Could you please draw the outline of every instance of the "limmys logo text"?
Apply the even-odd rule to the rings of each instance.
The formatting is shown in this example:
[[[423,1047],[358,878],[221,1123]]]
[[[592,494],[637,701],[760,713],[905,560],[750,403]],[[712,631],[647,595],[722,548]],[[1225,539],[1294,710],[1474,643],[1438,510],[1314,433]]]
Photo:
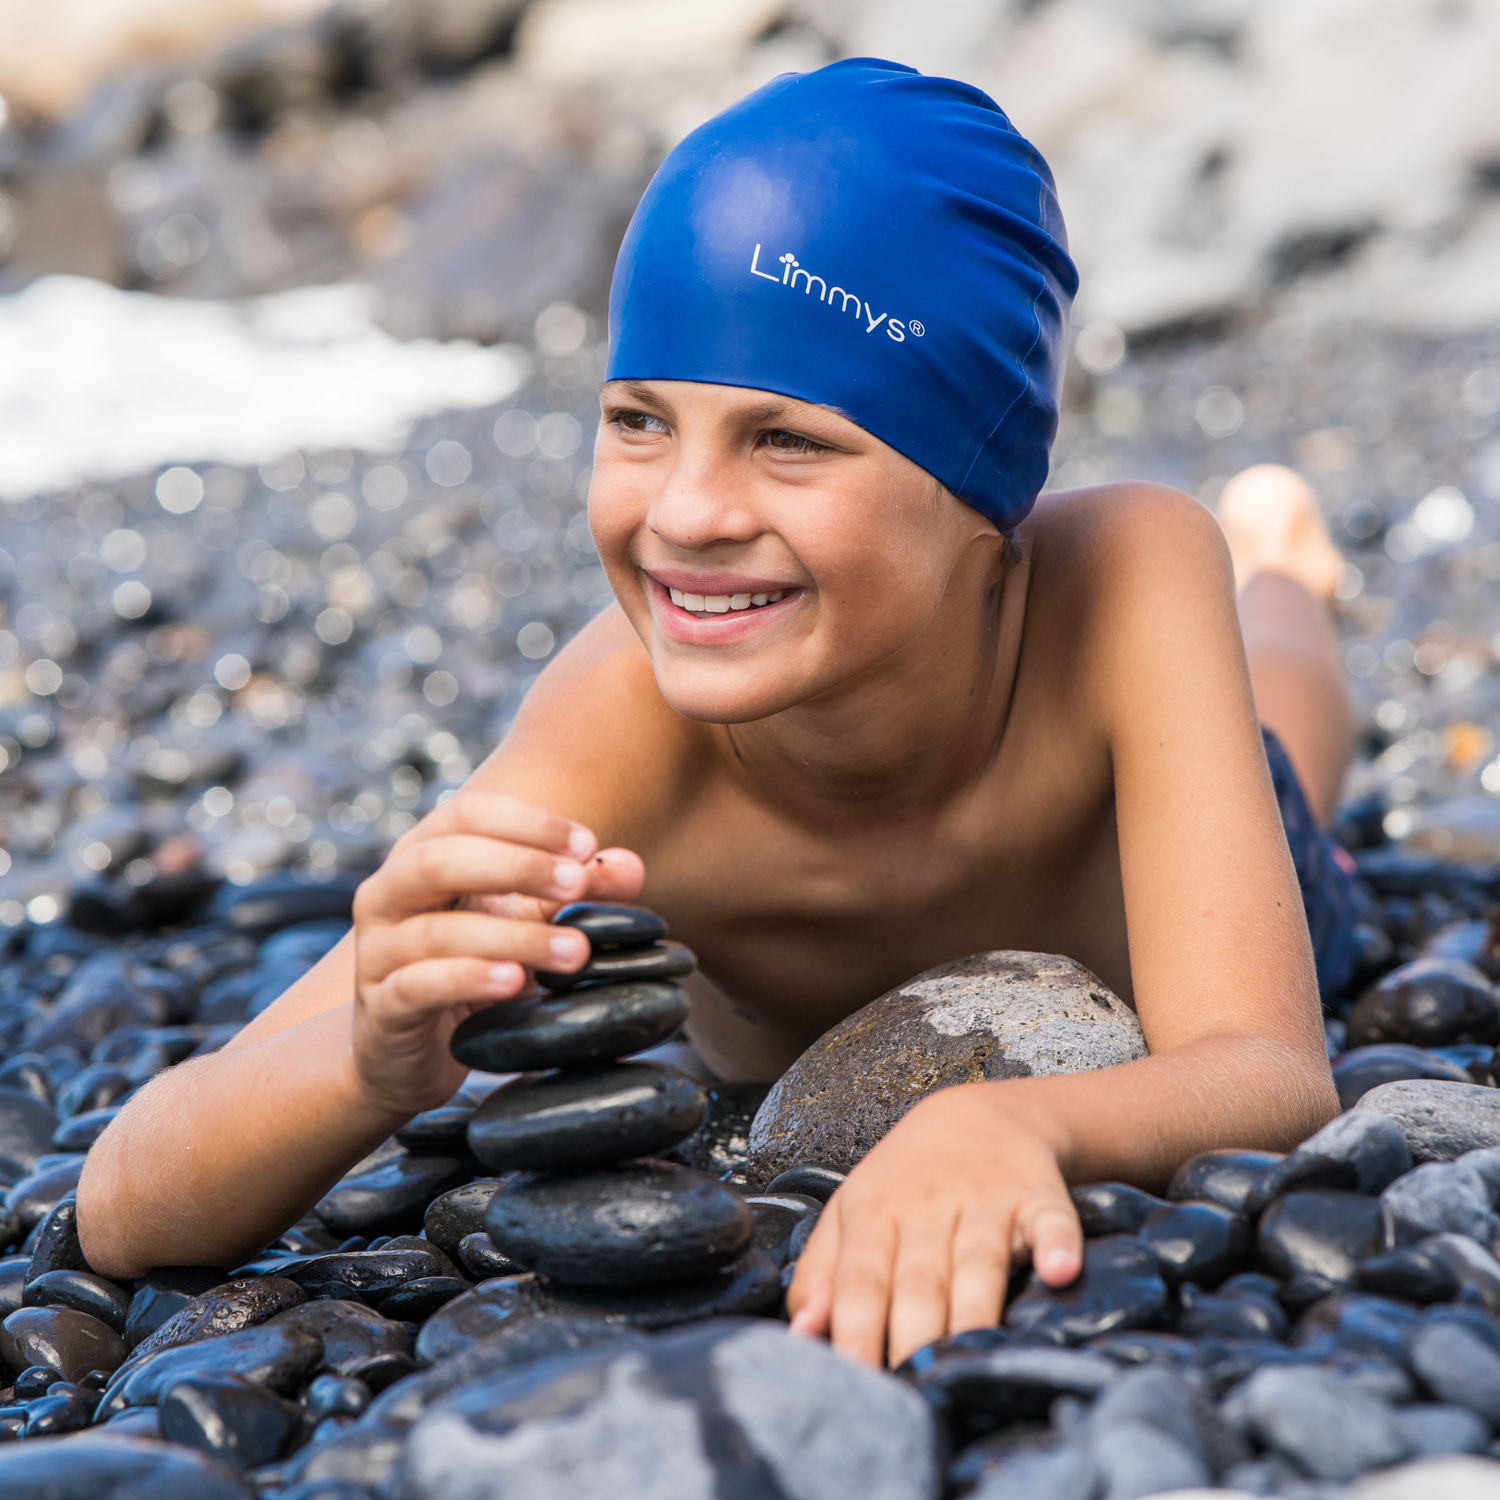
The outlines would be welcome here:
[[[812,274],[800,265],[795,255],[789,252],[780,255],[779,262],[783,267],[780,276],[757,268],[762,246],[756,243],[750,265],[750,274],[775,282],[792,290],[797,290],[799,278],[803,281],[804,295],[810,295],[815,281],[819,287],[819,301],[833,308],[837,301],[839,313],[850,313],[864,324],[865,333],[874,333],[883,326],[888,337],[897,342],[904,342],[907,336],[922,337],[925,333],[924,325],[916,319],[897,320],[882,312],[877,315],[868,302],[839,285],[829,286],[823,277]]]

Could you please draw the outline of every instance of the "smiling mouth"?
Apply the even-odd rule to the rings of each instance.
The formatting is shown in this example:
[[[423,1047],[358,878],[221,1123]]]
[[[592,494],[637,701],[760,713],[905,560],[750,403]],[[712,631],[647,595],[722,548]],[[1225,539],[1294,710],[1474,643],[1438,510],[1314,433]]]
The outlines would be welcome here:
[[[786,590],[764,593],[704,596],[672,588],[667,590],[672,603],[688,612],[701,617],[757,609],[782,600],[792,590]]]

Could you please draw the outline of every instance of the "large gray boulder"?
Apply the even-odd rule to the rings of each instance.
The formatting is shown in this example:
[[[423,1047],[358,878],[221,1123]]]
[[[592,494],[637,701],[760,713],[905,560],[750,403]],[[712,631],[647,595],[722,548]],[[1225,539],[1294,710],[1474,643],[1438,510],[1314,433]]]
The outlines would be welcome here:
[[[663,1336],[628,1352],[599,1351],[527,1366],[468,1384],[426,1412],[413,1427],[393,1483],[384,1490],[404,1500],[520,1500],[561,1495],[608,1496],[612,1500],[712,1500],[725,1496],[782,1495],[788,1500],[935,1500],[941,1488],[934,1415],[928,1403],[905,1382],[842,1358],[821,1342],[793,1337],[773,1322],[721,1319]]]
[[[1089,1071],[1143,1058],[1148,1052],[1137,1015],[1086,968],[1066,956],[995,950],[940,965],[895,988],[845,1019],[808,1048],[773,1088],[751,1124],[748,1177],[759,1185],[799,1162],[820,1161],[847,1171],[917,1102],[940,1089],[967,1082]]]

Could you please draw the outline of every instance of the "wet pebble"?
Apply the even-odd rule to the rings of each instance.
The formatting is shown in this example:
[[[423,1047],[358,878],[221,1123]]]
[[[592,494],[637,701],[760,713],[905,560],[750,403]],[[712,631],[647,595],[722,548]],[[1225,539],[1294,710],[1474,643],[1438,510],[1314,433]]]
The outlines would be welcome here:
[[[500,1178],[475,1180],[436,1196],[428,1206],[424,1218],[423,1234],[452,1260],[458,1255],[460,1245],[467,1236],[482,1230],[484,1213],[491,1198],[500,1185]]]
[[[739,1195],[707,1175],[666,1163],[646,1161],[619,1168],[567,1177],[516,1175],[493,1196],[485,1215],[485,1230],[501,1252],[564,1283],[602,1288],[636,1287],[674,1278],[708,1274],[725,1265],[748,1246],[752,1232],[751,1214]]]
[[[554,924],[573,927],[587,935],[595,953],[614,948],[637,949],[657,944],[668,935],[667,924],[659,915],[641,908],[607,904],[578,902],[566,905],[558,910],[553,919]]]
[[[1138,1237],[1152,1251],[1169,1285],[1186,1280],[1211,1288],[1243,1267],[1254,1240],[1249,1220],[1216,1204],[1200,1202],[1180,1202],[1154,1211],[1139,1228]]]
[[[1347,1045],[1353,1049],[1380,1043],[1408,1043],[1426,1049],[1462,1042],[1493,1044],[1500,1040],[1500,1011],[1490,979],[1471,964],[1449,958],[1423,958],[1391,971],[1355,1005],[1347,1017]]]
[[[314,1213],[336,1234],[373,1236],[397,1234],[419,1227],[431,1199],[473,1176],[473,1163],[465,1156],[414,1155],[403,1151],[373,1169],[346,1177],[314,1206]]]
[[[123,1336],[131,1304],[130,1295],[120,1286],[92,1273],[76,1270],[56,1270],[38,1276],[25,1286],[24,1299],[26,1306],[68,1306],[98,1319]]]
[[[1112,1235],[1086,1242],[1081,1276],[1066,1289],[1050,1289],[1033,1273],[1024,1290],[1010,1303],[1005,1313],[1005,1327],[1035,1339],[1064,1344],[1076,1344],[1114,1330],[1152,1326],[1165,1307],[1169,1296],[1155,1254],[1132,1236]]]
[[[577,1171],[604,1166],[617,1160],[652,1155],[683,1140],[699,1126],[706,1108],[705,1094],[689,1077],[675,1070],[646,1063],[622,1062],[605,1067],[519,1078],[495,1090],[475,1112],[467,1130],[470,1149],[491,1171]]]
[[[492,1072],[520,1072],[556,1067],[589,1067],[655,1046],[672,1035],[688,1017],[688,999],[680,986],[664,981],[643,980],[599,986],[560,998],[538,998],[490,1006],[465,1020],[455,1031],[452,1044],[453,1056],[470,1067]]]
[[[206,1452],[238,1470],[257,1468],[280,1458],[303,1428],[302,1411],[294,1404],[236,1377],[216,1379],[185,1379],[163,1394],[159,1406],[161,1432],[169,1441]]]
[[[1201,1152],[1183,1164],[1173,1176],[1166,1195],[1170,1201],[1194,1200],[1215,1203],[1235,1213],[1246,1211],[1246,1202],[1251,1190],[1282,1157],[1277,1153],[1231,1150]]]
[[[1262,1265],[1275,1276],[1289,1281],[1299,1276],[1319,1279],[1329,1290],[1351,1284],[1361,1262],[1394,1248],[1394,1230],[1389,1213],[1378,1199],[1350,1192],[1326,1191],[1288,1194],[1271,1202],[1258,1224],[1258,1252]]]
[[[8,1315],[0,1325],[0,1358],[15,1372],[37,1365],[44,1365],[62,1380],[73,1380],[95,1369],[114,1370],[125,1360],[125,1347],[119,1335],[100,1319],[67,1306],[24,1307]]]
[[[662,943],[640,948],[598,949],[581,969],[568,974],[536,970],[536,981],[549,991],[560,992],[580,989],[591,986],[655,980],[670,980],[691,973],[696,961],[691,951],[677,943]]]

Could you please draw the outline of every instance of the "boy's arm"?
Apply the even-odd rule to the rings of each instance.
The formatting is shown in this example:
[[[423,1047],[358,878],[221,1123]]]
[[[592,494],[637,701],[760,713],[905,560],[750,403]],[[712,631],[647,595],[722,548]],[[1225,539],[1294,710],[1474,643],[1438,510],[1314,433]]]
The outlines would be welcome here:
[[[831,1332],[836,1344],[864,1360],[899,1359],[942,1333],[996,1323],[1012,1258],[1028,1251],[1045,1281],[1064,1286],[1081,1266],[1082,1237],[1066,1184],[1115,1178],[1161,1188],[1181,1160],[1222,1145],[1288,1149],[1338,1112],[1321,1033],[1317,991],[1303,908],[1265,761],[1240,642],[1228,557],[1216,525],[1195,501],[1151,487],[1138,487],[1098,510],[1084,537],[1064,537],[1080,597],[1058,614],[1087,621],[1072,680],[1092,711],[1111,757],[1134,991],[1151,1057],[1094,1073],[961,1086],[923,1100],[857,1167],[820,1222],[791,1289],[796,1328]]]
[[[351,1165],[418,1111],[441,1104],[460,1087],[467,1072],[448,1052],[451,1033],[472,1011],[523,992],[535,967],[570,970],[587,960],[587,941],[546,921],[560,903],[575,899],[631,900],[643,884],[641,859],[623,848],[602,851],[588,826],[616,826],[641,789],[600,776],[588,752],[604,723],[617,743],[639,727],[630,703],[646,702],[620,653],[640,645],[607,611],[562,652],[530,699],[515,731],[461,792],[406,835],[355,898],[355,931],[217,1054],[167,1070],[136,1096],[90,1151],[78,1190],[80,1236],[89,1263],[107,1276],[132,1277],[161,1264],[237,1264],[249,1258],[315,1203]]]

